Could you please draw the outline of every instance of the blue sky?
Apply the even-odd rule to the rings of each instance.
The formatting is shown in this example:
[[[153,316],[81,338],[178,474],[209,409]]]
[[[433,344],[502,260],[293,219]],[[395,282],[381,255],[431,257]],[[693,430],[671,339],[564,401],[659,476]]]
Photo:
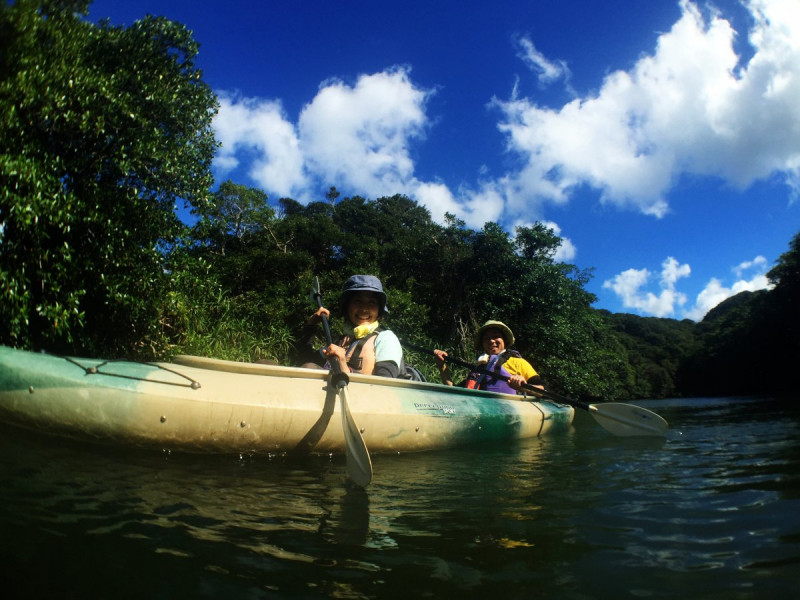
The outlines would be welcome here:
[[[542,220],[565,239],[558,258],[594,272],[587,289],[599,298],[594,307],[649,316],[700,319],[711,308],[735,292],[765,288],[766,274],[800,227],[800,0],[717,0],[707,3],[673,0],[512,0],[298,1],[283,0],[95,0],[88,16],[125,26],[149,13],[185,23],[201,46],[196,62],[222,103],[214,127],[222,146],[214,162],[214,177],[262,189],[275,201],[284,195],[303,202],[321,199],[332,184],[344,195],[373,198],[402,192],[427,207],[436,221],[451,211],[473,228],[495,220],[508,229]]]

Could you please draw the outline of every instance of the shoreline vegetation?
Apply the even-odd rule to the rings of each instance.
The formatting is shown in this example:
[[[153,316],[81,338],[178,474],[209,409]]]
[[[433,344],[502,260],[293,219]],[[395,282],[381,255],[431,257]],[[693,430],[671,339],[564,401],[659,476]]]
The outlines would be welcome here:
[[[0,6],[0,128],[0,275],[0,345],[96,357],[148,360],[180,353],[243,361],[271,360],[293,365],[293,341],[313,307],[309,297],[313,278],[319,276],[326,306],[335,307],[341,283],[352,273],[373,273],[385,283],[392,312],[385,324],[402,338],[421,346],[443,348],[468,360],[475,356],[471,341],[480,322],[499,317],[517,333],[521,354],[528,356],[553,390],[584,400],[779,393],[789,391],[791,367],[800,357],[800,233],[768,274],[773,289],[738,294],[713,309],[700,323],[618,314],[592,308],[595,297],[584,288],[592,273],[552,259],[563,240],[541,223],[508,232],[492,221],[475,231],[453,214],[437,224],[426,209],[402,194],[374,199],[342,196],[334,186],[318,201],[303,205],[290,198],[271,199],[262,191],[227,181],[215,186],[210,167],[217,145],[211,125],[219,104],[193,61],[199,47],[183,24],[149,16],[128,27],[92,24],[80,17],[88,13],[89,1],[51,2],[22,0]],[[436,381],[432,360],[408,350],[407,359]],[[186,207],[196,221],[190,227],[178,218],[176,207]]]

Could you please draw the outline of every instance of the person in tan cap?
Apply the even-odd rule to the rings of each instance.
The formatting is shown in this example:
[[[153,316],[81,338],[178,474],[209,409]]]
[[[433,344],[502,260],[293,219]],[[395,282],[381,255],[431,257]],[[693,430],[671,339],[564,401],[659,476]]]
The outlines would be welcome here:
[[[508,380],[476,371],[471,372],[461,386],[469,388],[513,394],[521,390],[523,384],[527,383],[543,389],[541,378],[531,364],[512,348],[515,340],[512,330],[501,321],[488,320],[479,329],[476,336],[476,347],[484,353],[477,358],[476,367],[486,371],[493,371]],[[438,349],[434,351],[440,370],[442,382],[448,385],[454,385],[445,360],[448,353]]]

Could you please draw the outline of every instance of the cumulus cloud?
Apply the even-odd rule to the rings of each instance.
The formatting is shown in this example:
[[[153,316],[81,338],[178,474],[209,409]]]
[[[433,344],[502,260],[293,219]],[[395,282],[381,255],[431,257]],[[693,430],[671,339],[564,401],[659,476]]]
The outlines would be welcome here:
[[[556,262],[561,262],[570,263],[574,261],[577,255],[577,248],[571,239],[567,237],[561,237],[561,244],[553,257]],[[558,236],[561,233],[556,232]]]
[[[239,166],[242,155],[251,158],[248,174],[260,187],[281,195],[289,195],[303,189],[306,183],[303,171],[304,159],[300,150],[296,129],[288,120],[280,102],[240,97],[222,92],[219,96],[220,108],[214,123],[216,136],[221,145],[214,161],[214,170],[222,177]]]
[[[697,297],[692,306],[679,311],[687,302],[687,295],[677,290],[679,279],[691,276],[691,267],[687,264],[681,264],[672,257],[668,257],[662,264],[659,281],[661,292],[657,295],[644,289],[650,283],[652,274],[648,269],[629,269],[604,282],[603,287],[612,290],[621,300],[625,308],[633,309],[646,316],[686,318],[699,321],[712,309],[726,299],[744,291],[754,291],[772,288],[766,276],[767,260],[761,255],[750,261],[746,261],[732,268],[737,280],[728,287],[719,278],[711,278]]]
[[[314,190],[334,182],[340,188],[369,197],[404,193],[426,206],[437,221],[443,221],[447,212],[464,220],[468,226],[477,228],[489,221],[500,221],[504,214],[505,190],[503,184],[492,180],[481,182],[475,188],[464,185],[454,191],[441,181],[425,182],[415,177],[411,146],[425,137],[430,121],[425,112],[425,104],[432,91],[419,88],[410,80],[408,70],[398,68],[359,77],[354,86],[337,79],[324,82],[315,97],[303,108],[296,125],[290,122],[279,102],[220,94],[220,111],[214,124],[221,147],[214,164],[216,175],[221,178],[247,160],[250,166],[248,175],[266,191],[306,201],[314,198]]]
[[[736,266],[732,269],[735,275],[740,278],[742,277],[744,273],[752,269],[756,269],[763,273],[766,269],[767,265],[767,259],[763,256],[759,255],[750,261],[745,261]]]
[[[426,206],[435,220],[439,222],[443,221],[446,214],[458,215],[461,211],[461,206],[449,188],[443,183],[420,183],[416,187],[414,194],[418,202]]]
[[[221,147],[213,165],[218,176],[224,176],[245,160],[250,161],[249,176],[267,192],[304,199],[312,195],[312,191],[331,182],[360,194],[375,196],[405,193],[422,185],[414,177],[414,166],[410,153],[411,143],[424,137],[429,121],[424,111],[425,101],[431,92],[420,89],[411,82],[406,69],[391,69],[386,71],[359,77],[353,86],[338,80],[324,81],[316,95],[303,109],[296,125],[290,122],[279,101],[239,97],[225,93],[220,93],[220,107],[214,126]]]
[[[503,114],[499,129],[506,135],[508,151],[525,159],[525,167],[508,178],[508,205],[519,209],[533,198],[537,201],[565,202],[577,184],[587,184],[601,191],[603,201],[662,218],[669,210],[665,196],[678,176],[685,173],[720,177],[740,188],[779,172],[790,186],[800,190],[800,102],[800,4],[794,0],[752,0],[746,3],[754,20],[748,37],[754,53],[747,63],[741,63],[734,50],[735,31],[727,20],[716,14],[706,20],[694,2],[681,1],[682,15],[669,31],[660,36],[654,53],[642,57],[631,70],[610,73],[596,94],[578,98],[559,108],[541,107],[527,97],[495,102]]]
[[[725,300],[743,291],[754,291],[771,288],[766,275],[757,275],[749,280],[741,280],[737,281],[730,287],[725,287],[719,279],[713,278],[708,282],[697,298],[694,307],[685,314],[685,317],[697,321],[701,321],[709,311]]]
[[[668,257],[662,264],[659,282],[661,289],[660,294],[641,290],[648,282],[653,274],[647,269],[629,269],[604,282],[603,287],[611,290],[621,298],[624,308],[631,308],[644,314],[659,317],[673,317],[677,307],[683,306],[687,300],[686,295],[676,290],[676,284],[680,278],[689,276],[691,272],[690,266],[686,264],[681,265],[674,257]]]
[[[388,195],[405,192],[413,180],[414,166],[410,153],[410,145],[413,140],[423,138],[428,122],[423,108],[428,93],[414,86],[404,68],[390,71],[361,76],[353,87],[339,81],[327,82],[300,114],[299,129],[302,149],[310,170],[319,175],[323,180],[340,182],[343,187],[366,191],[373,195]]]
[[[558,107],[541,107],[528,97],[490,102],[500,113],[499,129],[505,137],[508,152],[520,159],[522,166],[475,187],[460,183],[454,190],[441,181],[421,181],[415,178],[412,146],[423,141],[432,121],[424,110],[432,91],[415,86],[406,67],[361,76],[351,85],[337,79],[324,82],[293,124],[277,100],[239,98],[223,93],[215,127],[222,145],[214,165],[221,175],[238,166],[244,155],[253,160],[249,174],[266,192],[303,198],[330,183],[369,197],[402,192],[416,197],[438,215],[450,210],[476,227],[492,217],[511,222],[519,215],[543,215],[543,202],[567,203],[575,187],[586,184],[600,191],[603,202],[662,218],[670,209],[665,196],[681,174],[715,175],[740,188],[777,173],[800,192],[800,67],[800,4],[794,0],[750,0],[746,3],[753,20],[748,36],[753,55],[744,63],[733,49],[737,31],[717,12],[706,18],[694,2],[681,0],[682,17],[660,37],[653,52],[642,56],[630,70],[608,73],[597,91]],[[517,38],[518,54],[544,85],[562,79],[567,86],[570,74],[564,61],[543,56],[529,37]]]
[[[725,286],[718,278],[711,278],[704,288],[698,295],[694,305],[684,316],[699,322],[712,309],[725,300],[743,291],[755,291],[773,288],[766,275],[768,264],[766,258],[760,255],[751,261],[745,261],[731,269],[737,279],[730,287]]]

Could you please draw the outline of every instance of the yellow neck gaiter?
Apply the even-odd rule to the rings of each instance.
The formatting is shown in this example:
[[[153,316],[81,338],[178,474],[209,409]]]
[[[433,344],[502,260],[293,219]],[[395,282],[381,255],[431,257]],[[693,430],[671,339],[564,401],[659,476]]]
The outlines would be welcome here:
[[[360,339],[368,335],[376,330],[379,326],[379,322],[377,320],[371,323],[359,325],[351,329],[355,339]]]

